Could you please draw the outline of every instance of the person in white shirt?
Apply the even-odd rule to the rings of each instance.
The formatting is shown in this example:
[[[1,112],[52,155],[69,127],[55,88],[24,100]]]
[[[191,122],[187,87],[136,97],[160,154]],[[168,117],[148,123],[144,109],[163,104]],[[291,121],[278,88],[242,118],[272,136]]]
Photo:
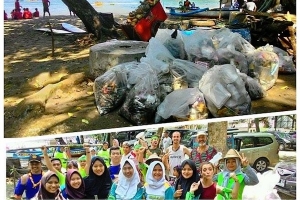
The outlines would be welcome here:
[[[181,165],[181,163],[186,159],[185,155],[187,155],[189,158],[191,153],[189,149],[183,145],[180,144],[181,138],[181,133],[177,131],[176,131],[172,133],[172,140],[173,144],[167,148],[166,153],[163,158],[163,163],[165,164],[166,168],[169,172],[168,176],[169,175],[173,176],[173,168],[176,166]]]
[[[132,149],[128,141],[124,141],[126,142],[123,142],[122,146],[124,154],[123,155],[121,159],[121,163],[124,162],[126,161],[124,160],[130,159],[135,160],[134,156],[132,154]]]
[[[254,4],[256,3],[251,0],[247,0],[249,1],[245,0],[246,4],[246,9],[250,11],[254,11],[255,12],[257,8],[256,4]]]
[[[167,148],[172,144],[172,140],[169,136],[169,133],[166,131],[165,130],[162,140],[163,153],[166,153]]]

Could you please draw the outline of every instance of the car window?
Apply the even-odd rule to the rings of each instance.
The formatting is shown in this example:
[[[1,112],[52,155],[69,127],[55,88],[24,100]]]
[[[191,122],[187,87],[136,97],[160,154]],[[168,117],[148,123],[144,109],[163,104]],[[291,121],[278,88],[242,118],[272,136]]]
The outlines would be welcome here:
[[[257,137],[256,140],[257,138],[257,142],[256,147],[266,146],[267,145],[273,143],[273,142],[272,138],[268,137]]]
[[[241,138],[242,140],[241,145],[241,149],[252,148],[254,147],[254,140],[253,139],[255,138],[251,137],[245,137]]]

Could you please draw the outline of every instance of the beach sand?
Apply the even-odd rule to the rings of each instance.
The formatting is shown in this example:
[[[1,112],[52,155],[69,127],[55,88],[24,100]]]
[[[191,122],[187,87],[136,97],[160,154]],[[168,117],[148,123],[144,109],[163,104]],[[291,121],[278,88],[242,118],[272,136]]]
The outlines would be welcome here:
[[[35,28],[46,27],[49,17],[36,19],[15,21],[11,20],[4,22],[4,110],[5,128],[4,137],[21,137],[94,130],[133,126],[128,121],[118,115],[117,110],[104,116],[100,116],[95,105],[93,90],[93,80],[89,75],[89,48],[98,42],[94,40],[91,34],[77,35],[54,35],[55,56],[51,57],[52,40],[49,34],[34,30]],[[269,91],[266,98],[252,102],[252,109],[253,113],[264,113],[280,111],[295,110],[296,106],[296,74],[292,75],[280,75],[275,86]],[[48,84],[54,84],[58,82],[62,76],[75,74],[76,73],[84,73],[84,78],[80,83],[73,85],[64,91],[58,90],[51,97],[47,105],[52,108],[45,113],[43,108],[33,109],[29,107],[21,114],[16,111],[18,103],[29,96],[35,93]],[[53,28],[61,29],[61,22],[67,22],[84,29],[84,26],[79,18],[70,16],[52,16],[50,20]],[[123,16],[115,16],[117,22],[123,22],[127,18]],[[127,39],[123,33],[121,39]],[[103,38],[104,41],[111,38]]]

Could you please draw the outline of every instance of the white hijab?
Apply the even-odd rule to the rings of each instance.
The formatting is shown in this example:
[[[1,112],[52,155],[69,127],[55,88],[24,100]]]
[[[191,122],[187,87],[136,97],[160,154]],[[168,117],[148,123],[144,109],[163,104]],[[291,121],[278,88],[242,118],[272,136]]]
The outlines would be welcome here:
[[[165,178],[165,169],[163,163],[159,161],[154,161],[149,165],[146,176],[146,180],[147,186],[145,187],[146,191],[147,194],[151,194],[164,195],[165,193],[166,188],[165,188],[164,184],[167,182]],[[161,179],[159,180],[154,179],[153,174],[152,176],[154,168],[157,164],[161,166],[162,167],[163,175]]]
[[[121,167],[118,178],[118,182],[116,190],[117,197],[116,199],[128,200],[133,198],[136,195],[137,191],[137,187],[139,183],[140,185],[140,179],[139,174],[133,160],[129,159],[127,159],[122,162],[121,163]],[[123,168],[126,163],[129,163],[132,167],[134,171],[132,177],[128,178],[123,174]]]

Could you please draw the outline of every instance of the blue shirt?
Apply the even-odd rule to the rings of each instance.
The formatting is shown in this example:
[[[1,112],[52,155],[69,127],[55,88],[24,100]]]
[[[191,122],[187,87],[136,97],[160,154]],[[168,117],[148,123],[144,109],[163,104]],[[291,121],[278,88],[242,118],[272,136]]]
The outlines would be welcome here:
[[[28,200],[34,197],[38,191],[39,189],[39,185],[34,188],[33,189],[33,185],[30,179],[29,177],[25,185],[23,185],[21,184],[21,180],[20,178],[17,184],[15,189],[14,194],[18,196],[22,196],[25,190],[26,199]],[[34,183],[36,184],[37,183],[41,180],[42,176],[42,174],[32,174],[32,178]]]
[[[118,176],[120,169],[120,165],[116,165],[118,166],[109,166],[109,168],[110,176],[112,180],[115,179],[115,176],[113,176],[117,174]]]

